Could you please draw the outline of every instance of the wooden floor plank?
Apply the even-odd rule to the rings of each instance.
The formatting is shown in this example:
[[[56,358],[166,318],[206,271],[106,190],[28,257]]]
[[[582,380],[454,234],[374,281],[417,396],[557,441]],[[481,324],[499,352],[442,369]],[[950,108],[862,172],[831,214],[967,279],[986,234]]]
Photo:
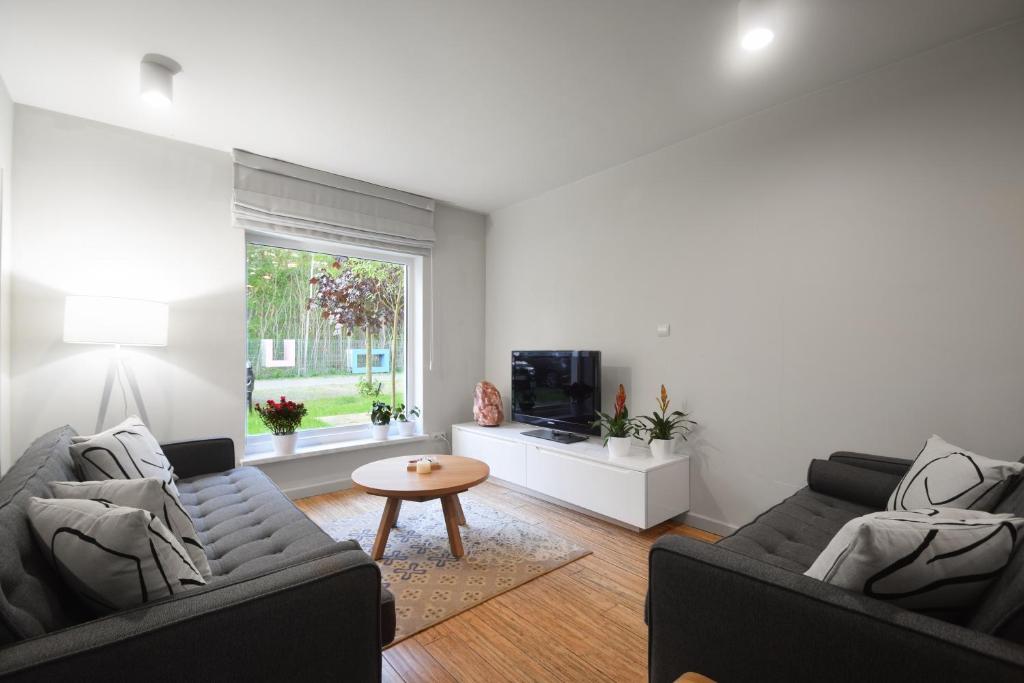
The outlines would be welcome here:
[[[646,680],[646,626],[643,621],[643,604],[647,586],[647,557],[651,544],[663,534],[679,534],[714,543],[718,536],[672,521],[638,533],[490,482],[475,487],[472,493],[496,509],[564,537],[592,550],[592,554],[522,585],[384,650],[383,680],[389,683],[447,683],[455,681],[518,681],[586,681],[596,683]],[[341,517],[383,512],[384,499],[349,490],[299,500],[295,502],[314,522],[323,523]]]
[[[404,681],[391,665],[386,658],[382,658],[382,683],[405,683]]]
[[[394,669],[406,683],[449,683],[457,680],[421,645],[413,639],[407,639],[383,652],[384,658]]]

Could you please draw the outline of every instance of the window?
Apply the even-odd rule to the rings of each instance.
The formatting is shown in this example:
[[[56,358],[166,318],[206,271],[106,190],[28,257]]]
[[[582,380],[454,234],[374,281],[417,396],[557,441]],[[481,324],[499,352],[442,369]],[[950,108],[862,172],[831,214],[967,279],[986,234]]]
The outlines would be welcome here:
[[[281,239],[250,236],[247,246],[247,451],[269,450],[269,432],[253,407],[258,403],[282,397],[305,404],[308,412],[300,427],[300,445],[365,437],[372,403],[379,400],[394,406],[411,402],[416,383],[409,369],[407,348],[416,335],[410,331],[408,303],[414,300],[413,276],[419,257],[343,247],[329,243],[288,242]]]

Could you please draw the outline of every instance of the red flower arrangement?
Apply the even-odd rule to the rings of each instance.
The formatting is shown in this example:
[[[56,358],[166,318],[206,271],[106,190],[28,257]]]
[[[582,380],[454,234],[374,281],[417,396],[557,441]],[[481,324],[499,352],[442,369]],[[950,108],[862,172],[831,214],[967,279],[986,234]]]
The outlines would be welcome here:
[[[293,434],[299,426],[306,415],[307,410],[303,403],[298,403],[288,400],[282,395],[279,402],[269,399],[263,404],[257,403],[254,407],[266,427],[275,435],[286,435]]]

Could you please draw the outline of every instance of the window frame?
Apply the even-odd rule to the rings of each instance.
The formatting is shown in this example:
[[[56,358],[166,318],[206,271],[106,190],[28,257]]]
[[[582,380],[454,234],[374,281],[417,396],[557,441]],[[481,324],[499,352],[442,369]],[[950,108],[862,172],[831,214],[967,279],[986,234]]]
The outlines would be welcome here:
[[[424,410],[422,397],[423,375],[423,256],[338,242],[310,238],[273,235],[247,231],[245,236],[246,250],[246,278],[248,271],[248,245],[255,245],[397,263],[406,266],[405,365],[405,403],[410,406],[415,405]],[[296,451],[306,448],[350,442],[369,438],[369,424],[299,430]],[[272,434],[248,435],[246,425],[246,411],[243,376],[242,406],[246,456],[267,454],[273,450]],[[248,295],[246,291],[245,341],[248,345],[248,324],[249,318]]]

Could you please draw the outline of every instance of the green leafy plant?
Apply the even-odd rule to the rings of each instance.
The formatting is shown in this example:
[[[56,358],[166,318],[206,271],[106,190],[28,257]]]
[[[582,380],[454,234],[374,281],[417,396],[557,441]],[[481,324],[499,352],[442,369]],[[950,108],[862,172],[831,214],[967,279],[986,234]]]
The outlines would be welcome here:
[[[640,425],[636,420],[629,417],[628,410],[626,406],[626,395],[624,386],[620,383],[616,396],[614,415],[598,412],[599,419],[593,422],[592,426],[600,426],[604,433],[604,444],[607,444],[608,438],[613,437],[621,438],[639,436]]]
[[[361,378],[357,383],[357,390],[360,395],[370,398],[375,398],[381,395],[382,384],[378,382],[374,382],[366,379],[367,378]]]
[[[371,412],[371,421],[373,425],[381,426],[390,424],[393,412],[392,407],[384,402],[378,401],[374,401]]]
[[[403,402],[394,411],[396,420],[400,422],[406,422],[410,421],[410,418],[417,418],[422,414],[419,408],[414,406],[407,408]]]
[[[285,396],[281,396],[279,402],[269,399],[263,404],[257,403],[254,407],[257,413],[264,424],[274,435],[292,435],[300,425],[307,412],[304,404],[287,400]]]
[[[661,392],[657,404],[660,412],[656,411],[650,415],[641,416],[637,418],[643,423],[639,430],[649,435],[648,443],[656,439],[673,440],[677,435],[686,440],[688,434],[697,423],[689,418],[689,414],[681,411],[668,412],[670,401],[665,386],[661,384]]]

